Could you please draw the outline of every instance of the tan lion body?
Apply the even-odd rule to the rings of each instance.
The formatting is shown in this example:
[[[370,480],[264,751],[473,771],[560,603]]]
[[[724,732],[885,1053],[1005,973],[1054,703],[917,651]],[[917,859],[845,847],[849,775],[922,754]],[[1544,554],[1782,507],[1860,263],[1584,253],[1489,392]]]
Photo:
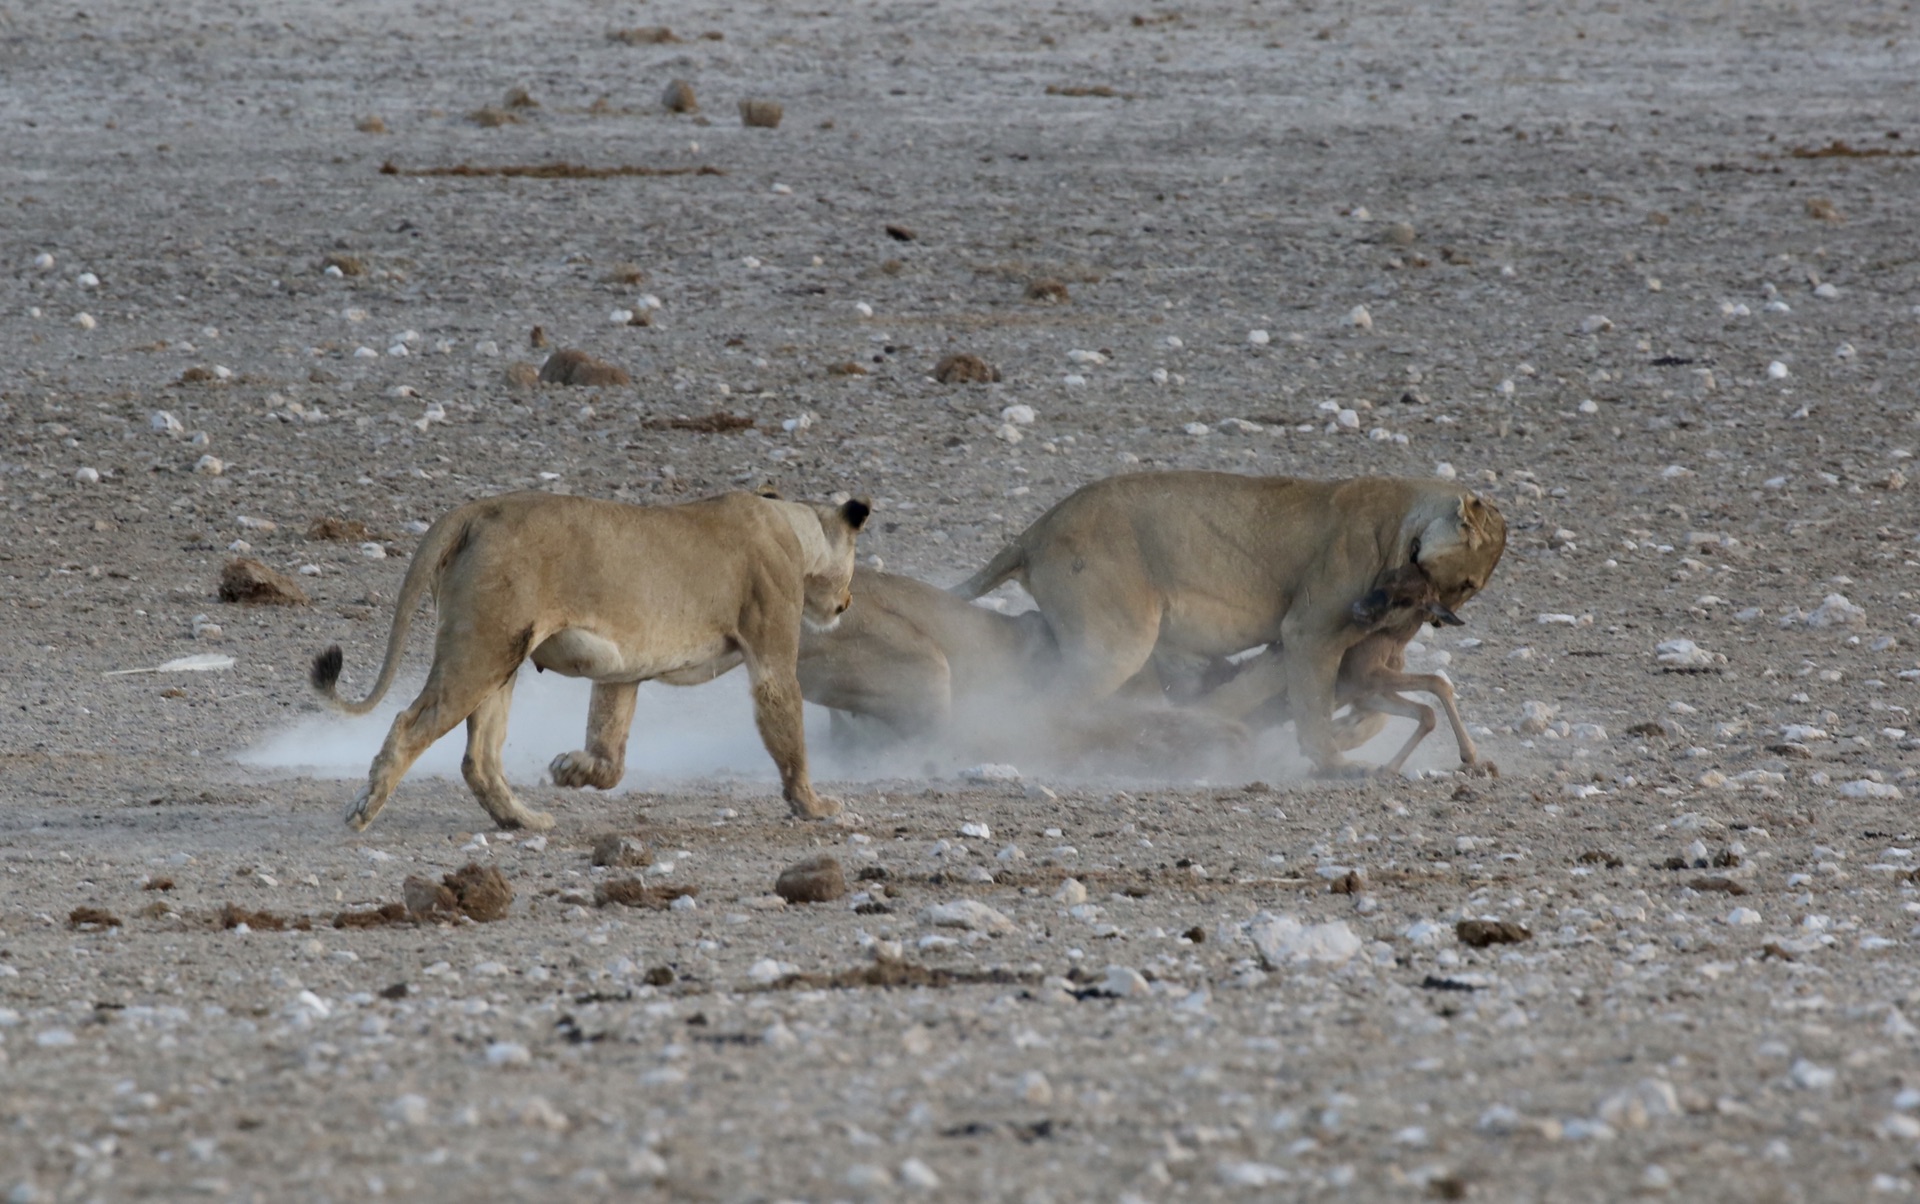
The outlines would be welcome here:
[[[1051,629],[1039,611],[1007,615],[973,604],[913,578],[862,568],[855,571],[852,588],[858,602],[832,630],[803,632],[798,676],[806,701],[880,722],[898,739],[942,741],[956,750],[991,759],[1037,758],[1056,768],[1102,764],[1144,769],[1183,756],[1216,751],[1245,739],[1244,726],[1212,715],[1145,703],[1103,700],[1084,707],[1053,708],[1042,703],[1061,663]]]
[[[551,816],[528,810],[514,798],[502,771],[501,752],[515,678],[522,663],[594,681],[585,749],[559,755],[549,768],[558,785],[612,788],[623,774],[625,745],[640,681],[698,684],[745,663],[751,676],[757,726],[782,778],[783,794],[796,815],[821,818],[839,807],[814,793],[808,774],[796,664],[802,620],[829,625],[848,605],[856,532],[868,509],[860,502],[834,509],[735,493],[676,506],[648,507],[538,493],[518,493],[468,503],[444,515],[424,536],[406,575],[380,676],[366,699],[350,704],[336,695],[341,656],[337,646],[315,658],[313,684],[336,708],[357,714],[371,710],[393,683],[413,613],[425,594],[433,596],[438,614],[433,663],[418,698],[397,717],[346,819],[356,830],[371,824],[414,759],[463,720],[469,728],[463,775],[481,804],[501,827],[550,828]]]
[[[1497,510],[1461,486],[1438,480],[1380,477],[1325,481],[1201,472],[1127,474],[1089,484],[1053,507],[954,592],[972,599],[1013,578],[1026,587],[1054,630],[1061,651],[1060,698],[1106,698],[1151,665],[1162,671],[1205,663],[1263,644],[1281,649],[1209,694],[1201,704],[1226,717],[1242,719],[1282,692],[1298,730],[1302,751],[1322,774],[1348,770],[1331,717],[1342,660],[1370,631],[1354,623],[1348,608],[1400,565],[1417,564],[1442,597],[1466,598],[1484,586],[1505,547],[1505,525]]]

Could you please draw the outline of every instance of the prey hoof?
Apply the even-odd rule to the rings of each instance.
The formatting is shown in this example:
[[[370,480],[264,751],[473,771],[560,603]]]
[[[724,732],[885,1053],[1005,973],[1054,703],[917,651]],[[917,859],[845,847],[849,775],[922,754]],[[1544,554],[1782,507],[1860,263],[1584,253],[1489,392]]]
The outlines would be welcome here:
[[[1463,764],[1458,772],[1465,776],[1496,778],[1500,776],[1499,768],[1495,763],[1484,760]]]
[[[814,795],[811,799],[790,799],[791,814],[797,818],[813,820],[826,820],[842,814],[844,807],[840,800],[834,797]]]
[[[557,755],[549,765],[549,772],[554,785],[565,788],[582,788],[591,787],[607,791],[617,785],[621,775],[620,769],[604,759],[583,751],[573,751]]]
[[[356,832],[363,831],[371,824],[378,813],[378,807],[369,807],[371,788],[363,786],[348,806],[343,817],[346,824]]]

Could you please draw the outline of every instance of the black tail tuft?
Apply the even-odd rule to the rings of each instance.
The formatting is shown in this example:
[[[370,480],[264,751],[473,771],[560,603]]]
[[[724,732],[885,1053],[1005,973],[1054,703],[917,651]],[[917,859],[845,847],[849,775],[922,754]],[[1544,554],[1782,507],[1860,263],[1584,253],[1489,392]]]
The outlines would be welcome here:
[[[343,667],[343,653],[340,645],[333,645],[315,656],[312,662],[309,675],[312,686],[323,694],[331,695],[334,691]]]

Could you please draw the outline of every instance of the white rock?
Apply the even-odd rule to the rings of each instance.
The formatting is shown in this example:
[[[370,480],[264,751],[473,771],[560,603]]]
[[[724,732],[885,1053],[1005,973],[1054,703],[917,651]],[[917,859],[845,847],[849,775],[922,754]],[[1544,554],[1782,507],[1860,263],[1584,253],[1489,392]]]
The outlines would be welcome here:
[[[430,1104],[426,1097],[408,1092],[391,1101],[385,1110],[388,1119],[403,1126],[414,1127],[426,1124],[430,1118]]]
[[[1019,783],[1022,779],[1022,775],[1016,767],[1008,764],[994,763],[983,763],[960,770],[959,776],[962,780],[978,783]]]
[[[1024,404],[1016,404],[1005,407],[1000,414],[1002,421],[1018,426],[1030,426],[1036,421],[1036,413],[1032,407]]]
[[[1285,1169],[1270,1164],[1251,1161],[1223,1161],[1216,1166],[1216,1176],[1223,1186],[1234,1187],[1268,1188],[1288,1182],[1292,1176]]]
[[[935,905],[925,910],[921,915],[922,922],[935,927],[951,927],[993,934],[1017,932],[1017,926],[1008,917],[985,903],[969,898]]]
[[[1335,424],[1341,428],[1348,430],[1358,430],[1361,424],[1358,412],[1351,408],[1339,408],[1335,414]]]
[[[622,308],[615,308],[609,312],[608,319],[611,324],[623,326],[631,324],[634,317],[634,310]]]
[[[770,985],[799,972],[798,966],[771,958],[762,958],[751,965],[747,973],[750,980],[761,985]]]
[[[1100,352],[1081,349],[1072,349],[1067,352],[1067,357],[1072,363],[1090,365],[1101,365],[1108,362],[1108,357]]]
[[[1537,615],[1536,622],[1542,625],[1561,625],[1574,626],[1579,622],[1576,615],[1565,613],[1542,613]]]
[[[1218,425],[1218,429],[1224,433],[1230,433],[1244,435],[1250,435],[1259,433],[1264,429],[1261,425],[1244,419],[1236,418],[1229,418],[1221,421]]]
[[[1064,879],[1052,897],[1054,901],[1069,907],[1078,906],[1087,902],[1088,892],[1084,884],[1077,879],[1069,877]]]
[[[1893,784],[1878,782],[1868,779],[1859,779],[1844,783],[1837,788],[1837,793],[1842,797],[1850,799],[1897,800],[1903,797],[1901,790]]]
[[[1582,333],[1591,334],[1604,333],[1612,330],[1614,325],[1611,320],[1603,315],[1590,315],[1581,322],[1580,328]]]
[[[178,435],[184,433],[184,426],[175,415],[168,411],[162,410],[156,410],[149,413],[149,427],[152,431],[169,435]]]
[[[995,437],[1011,445],[1019,444],[1026,437],[1019,427],[1011,423],[1003,423],[994,430]]]
[[[1151,986],[1141,974],[1130,967],[1111,965],[1107,967],[1102,987],[1103,994],[1119,998],[1141,998],[1150,994]]]
[[[1829,282],[1823,282],[1812,290],[1814,295],[1823,299],[1834,299],[1840,295],[1840,290],[1833,284]]]
[[[386,558],[385,548],[377,542],[365,542],[360,544],[358,550],[363,557],[373,560],[381,560]]]
[[[1835,1070],[1801,1058],[1794,1062],[1789,1071],[1789,1077],[1796,1086],[1806,1090],[1826,1090],[1833,1086],[1838,1076]]]
[[[1054,1092],[1046,1075],[1042,1072],[1036,1069],[1025,1071],[1020,1077],[1017,1090],[1021,1098],[1031,1106],[1044,1107],[1051,1105],[1054,1099]]]
[[[1688,639],[1677,638],[1661,642],[1656,647],[1657,660],[1660,664],[1675,668],[1703,668],[1726,664],[1725,655],[1709,652]]]
[[[48,271],[56,266],[56,259],[52,254],[43,252],[35,256],[33,263],[35,269],[41,271]]]
[[[80,312],[72,320],[74,325],[84,331],[93,331],[97,325],[96,319],[90,313]]]
[[[1770,379],[1779,380],[1787,378],[1789,374],[1788,366],[1783,362],[1776,360],[1769,363],[1766,370],[1766,374]]]
[[[1523,734],[1536,735],[1544,732],[1557,715],[1556,709],[1550,705],[1536,700],[1528,700],[1523,703],[1518,729]]]
[[[939,1188],[941,1184],[939,1176],[924,1162],[917,1158],[908,1158],[899,1166],[899,1180],[903,1185],[916,1190],[929,1191]]]
[[[873,316],[874,311],[871,305],[865,302],[855,303],[854,309],[864,318],[869,318]]]
[[[1609,741],[1609,734],[1603,725],[1592,723],[1577,723],[1572,726],[1572,738],[1582,742],[1603,743]]]
[[[221,459],[209,454],[200,457],[193,466],[193,472],[198,475],[219,476],[224,474],[225,464]]]
[[[1762,919],[1759,913],[1752,909],[1744,907],[1736,907],[1730,911],[1723,922],[1730,926],[1747,926],[1761,923]]]
[[[1262,912],[1249,923],[1247,931],[1263,962],[1270,969],[1279,969],[1300,961],[1310,961],[1339,964],[1351,959],[1363,944],[1344,922],[1337,921],[1307,926],[1291,915],[1274,915]]]
[[[1448,930],[1443,925],[1427,920],[1418,920],[1402,931],[1403,938],[1417,946],[1435,946],[1442,942]]]
[[[986,823],[972,822],[962,823],[959,830],[960,836],[976,839],[986,840],[991,838],[991,828]]]
[[[94,468],[89,466],[82,466],[75,471],[73,479],[82,484],[90,485],[99,483],[101,479],[100,473]]]
[[[1449,462],[1441,461],[1436,463],[1433,475],[1437,478],[1445,480],[1454,480],[1457,476],[1456,468]]]
[[[484,1054],[487,1065],[495,1067],[523,1067],[531,1064],[531,1053],[525,1045],[516,1042],[496,1041],[487,1046]]]
[[[1345,320],[1347,324],[1364,331],[1371,330],[1373,326],[1373,318],[1365,305],[1356,305],[1348,314]]]
[[[68,1047],[77,1044],[77,1039],[74,1033],[69,1030],[61,1028],[52,1028],[37,1033],[35,1037],[35,1044],[41,1047],[48,1048]]]
[[[1269,344],[1271,339],[1270,333],[1263,329],[1250,330],[1247,336],[1248,343],[1254,346],[1265,346]]]
[[[1824,629],[1839,626],[1858,626],[1864,624],[1867,617],[1865,609],[1852,603],[1842,594],[1834,593],[1826,596],[1820,606],[1806,616],[1806,625],[1813,629]]]
[[[1876,1127],[1880,1135],[1886,1139],[1910,1142],[1920,1140],[1920,1120],[1908,1115],[1896,1112],[1886,1115]]]
[[[1184,434],[1196,438],[1205,437],[1211,433],[1211,428],[1204,423],[1198,422],[1186,423],[1182,428]]]

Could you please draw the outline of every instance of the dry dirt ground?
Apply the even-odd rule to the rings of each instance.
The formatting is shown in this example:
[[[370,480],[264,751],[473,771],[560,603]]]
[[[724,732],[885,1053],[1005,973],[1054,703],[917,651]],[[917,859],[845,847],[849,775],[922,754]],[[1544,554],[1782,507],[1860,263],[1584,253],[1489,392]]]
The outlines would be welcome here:
[[[0,615],[0,1186],[12,1200],[510,1198],[1163,1200],[1271,1197],[1856,1200],[1920,1184],[1913,794],[1915,383],[1920,364],[1915,17],[1909,4],[1202,3],[723,5],[15,0],[0,6]],[[523,793],[561,818],[545,842],[494,835],[457,779],[418,775],[364,837],[339,823],[378,726],[310,773],[239,763],[271,738],[324,745],[302,667],[327,642],[346,645],[350,690],[370,681],[417,525],[466,498],[522,487],[660,502],[769,481],[796,495],[870,494],[880,510],[862,551],[952,582],[1071,487],[1117,470],[1175,466],[1318,475],[1456,472],[1504,507],[1513,541],[1491,588],[1417,660],[1445,662],[1504,777],[1329,785],[1289,780],[969,783],[947,775],[829,782],[860,818],[840,827],[789,822],[737,713],[738,769],[608,795],[554,791],[536,768],[577,739],[578,703],[527,756]],[[471,861],[503,870],[517,897],[503,921],[334,926]],[[696,885],[695,908],[600,906],[590,843],[610,831],[645,841],[654,902]],[[534,328],[627,368],[631,385],[582,389],[509,383]],[[307,607],[223,605],[213,591],[236,539],[311,592]],[[831,850],[857,894],[781,911],[765,900],[781,866]],[[998,365],[999,384],[937,384],[931,370],[950,351]],[[980,932],[928,924],[928,908],[970,899],[996,910]],[[1475,949],[1455,934],[1461,918],[1523,925],[1528,939]],[[234,657],[227,671],[102,676],[203,652]],[[678,174],[434,174],[555,163]],[[743,126],[741,99],[783,104],[777,128]],[[305,538],[328,515],[366,526],[345,542]],[[1670,639],[1695,641],[1694,672],[1656,658]],[[674,78],[693,86],[697,114],[662,108]],[[753,429],[681,429],[720,410]]]

